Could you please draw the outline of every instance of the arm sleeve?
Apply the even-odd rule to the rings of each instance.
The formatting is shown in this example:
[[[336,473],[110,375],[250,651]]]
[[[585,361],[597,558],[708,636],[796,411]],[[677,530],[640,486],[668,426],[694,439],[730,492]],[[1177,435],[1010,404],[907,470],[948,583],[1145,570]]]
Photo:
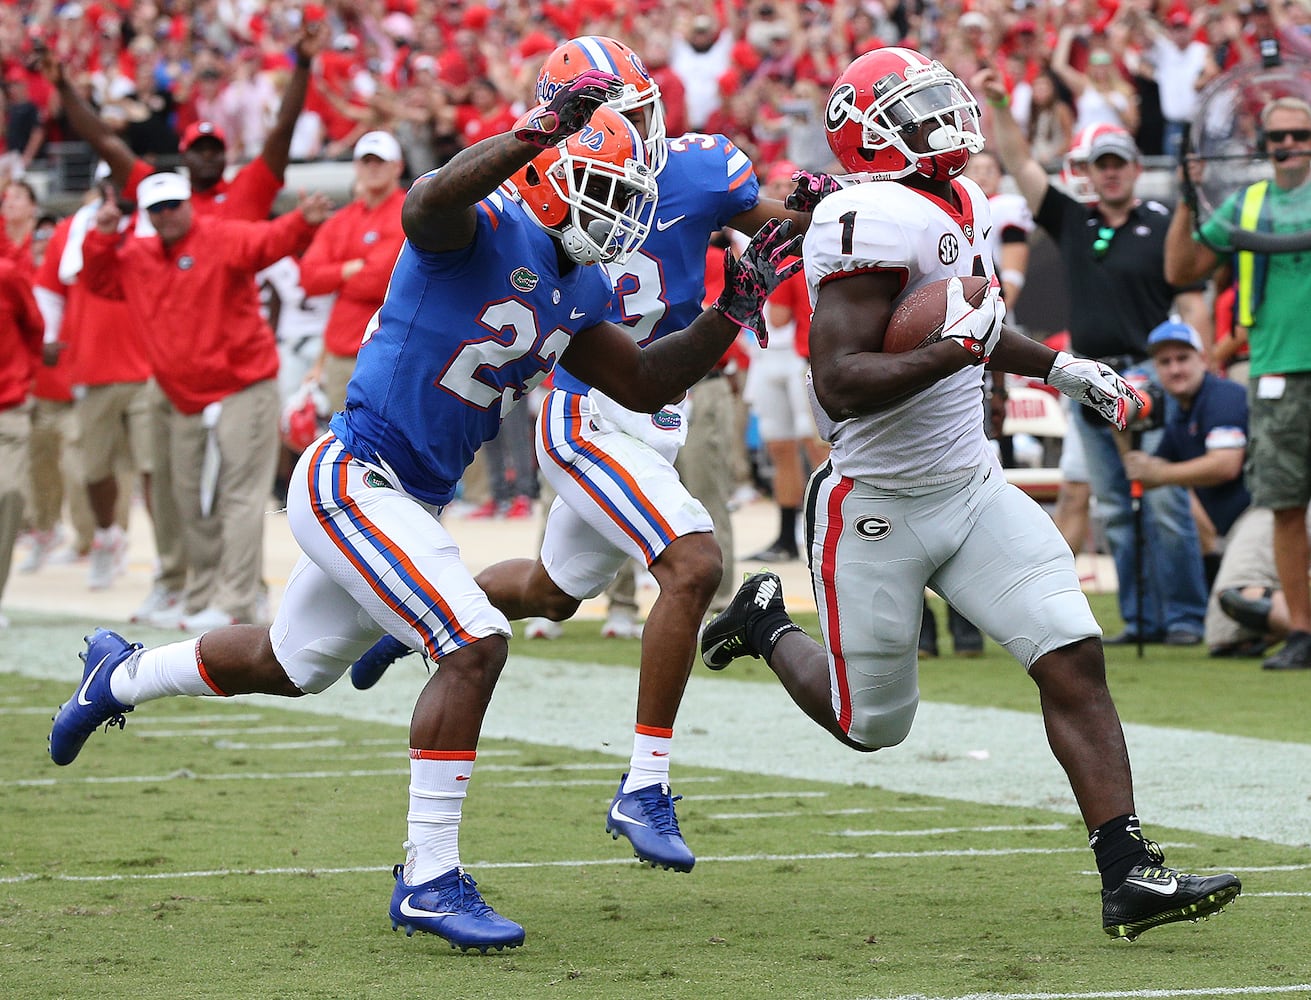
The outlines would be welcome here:
[[[234,238],[232,263],[255,272],[269,266],[285,255],[300,255],[309,246],[315,230],[297,209],[269,222],[244,222],[232,221],[225,223]]]
[[[84,281],[88,290],[104,298],[123,300],[125,296],[121,280],[117,243],[119,237],[104,234],[95,229],[87,233],[83,246],[84,265],[79,280]]]
[[[342,285],[341,266],[344,262],[337,251],[337,233],[341,225],[337,220],[343,216],[337,215],[323,223],[314,235],[309,246],[299,264],[301,287],[307,296],[327,294],[337,291]]]

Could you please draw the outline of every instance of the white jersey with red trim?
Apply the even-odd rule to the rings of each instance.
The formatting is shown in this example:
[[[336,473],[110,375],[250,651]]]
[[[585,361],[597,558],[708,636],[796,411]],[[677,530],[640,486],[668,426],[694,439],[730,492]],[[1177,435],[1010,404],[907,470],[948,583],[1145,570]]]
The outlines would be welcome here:
[[[941,200],[898,182],[869,181],[830,194],[818,205],[804,240],[805,272],[812,304],[816,302],[823,285],[846,275],[885,271],[898,275],[902,286],[897,301],[925,284],[954,276],[995,275],[988,240],[992,224],[986,197],[975,183],[962,177],[952,182],[962,207],[959,211]],[[816,405],[817,424],[833,444],[832,461],[840,475],[873,481],[894,488],[945,481],[983,463],[997,463],[982,426],[983,368],[971,365],[883,411],[833,423]]]
[[[1034,229],[1036,225],[1026,200],[1020,195],[1007,192],[1002,192],[991,197],[988,201],[992,223],[989,233],[989,243],[992,249],[992,259],[995,268],[1001,269],[1000,257],[1004,243],[1025,241]]]

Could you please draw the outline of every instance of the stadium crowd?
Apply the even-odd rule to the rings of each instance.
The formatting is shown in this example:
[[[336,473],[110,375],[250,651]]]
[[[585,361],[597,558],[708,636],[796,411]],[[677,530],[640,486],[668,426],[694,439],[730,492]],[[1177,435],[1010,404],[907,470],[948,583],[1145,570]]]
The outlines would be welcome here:
[[[976,92],[991,141],[994,113],[1003,101],[1039,166],[1055,175],[1079,133],[1100,124],[1123,127],[1142,156],[1174,156],[1206,81],[1242,63],[1261,60],[1261,40],[1276,37],[1285,53],[1311,57],[1311,0],[1233,0],[1189,4],[1176,0],[945,0],[939,4],[888,0],[754,0],[748,3],[571,0],[477,4],[456,0],[334,0],[326,3],[136,0],[40,1],[0,4],[0,47],[5,135],[0,253],[32,285],[57,220],[24,177],[78,152],[86,136],[48,70],[50,53],[70,86],[97,113],[100,126],[146,164],[170,167],[200,138],[216,139],[230,169],[266,157],[288,82],[308,63],[310,80],[285,153],[289,161],[393,159],[375,150],[400,145],[405,179],[422,175],[480,139],[507,131],[529,106],[542,62],[561,40],[587,32],[640,42],[639,49],[663,96],[667,134],[723,133],[750,158],[762,185],[779,163],[812,172],[835,168],[824,134],[824,104],[831,84],[854,57],[886,45],[907,45],[936,58],[967,83],[991,68],[1006,96]],[[76,323],[46,309],[43,354],[15,348],[2,370],[29,387],[0,395],[5,409],[27,414],[30,464],[22,522],[27,544],[19,570],[34,571],[60,550],[61,493],[73,525],[69,554],[92,558],[91,584],[110,586],[122,547],[125,502],[139,473],[160,475],[158,451],[145,443],[152,396],[136,399],[131,435],[79,434],[74,408],[106,359],[93,350],[71,350]],[[342,280],[320,280],[291,304],[300,311],[314,295],[340,292],[363,265],[363,256],[337,246],[330,261]],[[213,611],[181,598],[174,580],[142,614]],[[356,344],[334,341],[328,353],[301,363],[311,371],[349,359]],[[258,606],[218,609],[226,619],[256,620],[267,612]],[[280,321],[291,316],[286,296],[268,320],[289,356]],[[0,517],[1,571],[18,534]],[[494,482],[487,514],[526,507],[501,498]],[[796,513],[784,518],[775,552],[788,550]],[[1222,374],[1210,328],[1201,335],[1215,374]],[[79,455],[79,444],[112,449],[112,454]],[[53,271],[67,273],[70,251],[62,249]],[[382,227],[356,226],[370,246]],[[109,381],[136,384],[139,359],[131,371]],[[324,303],[318,315],[319,337],[332,306]],[[509,498],[538,494],[521,482]],[[1247,354],[1226,349],[1223,356],[1241,365]],[[284,403],[298,386],[283,375]],[[332,396],[339,401],[345,376],[338,372]],[[111,469],[123,489],[105,492]],[[322,241],[308,252],[321,263],[326,251]],[[97,476],[88,507],[87,467]],[[399,216],[399,197],[384,202]]]

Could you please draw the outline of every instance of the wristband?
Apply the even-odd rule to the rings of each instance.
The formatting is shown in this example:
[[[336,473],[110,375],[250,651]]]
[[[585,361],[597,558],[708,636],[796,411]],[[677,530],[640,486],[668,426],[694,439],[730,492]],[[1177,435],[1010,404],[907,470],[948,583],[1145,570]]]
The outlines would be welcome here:
[[[1003,269],[1000,274],[999,278],[1003,284],[1010,284],[1018,291],[1024,287],[1026,277],[1025,273],[1016,269]]]
[[[1000,99],[996,99],[989,97],[987,100],[988,105],[995,108],[1004,108],[1008,107],[1010,103],[1010,99],[1008,94],[1004,94]]]
[[[305,58],[298,54],[297,53],[296,62],[296,69],[309,69],[312,67],[313,57]]]

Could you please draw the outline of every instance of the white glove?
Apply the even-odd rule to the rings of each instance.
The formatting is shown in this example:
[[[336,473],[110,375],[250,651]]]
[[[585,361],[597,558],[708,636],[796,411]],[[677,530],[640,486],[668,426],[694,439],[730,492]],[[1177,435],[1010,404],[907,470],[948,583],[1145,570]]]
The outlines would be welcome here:
[[[1147,401],[1124,379],[1111,368],[1094,360],[1076,358],[1064,351],[1057,354],[1046,380],[1048,384],[1078,402],[1091,407],[1119,430],[1124,430],[1129,421]]]
[[[976,364],[986,362],[1000,340],[1005,311],[1000,294],[1000,287],[994,284],[977,310],[965,300],[961,279],[954,277],[948,282],[942,339],[955,341],[970,354]]]

